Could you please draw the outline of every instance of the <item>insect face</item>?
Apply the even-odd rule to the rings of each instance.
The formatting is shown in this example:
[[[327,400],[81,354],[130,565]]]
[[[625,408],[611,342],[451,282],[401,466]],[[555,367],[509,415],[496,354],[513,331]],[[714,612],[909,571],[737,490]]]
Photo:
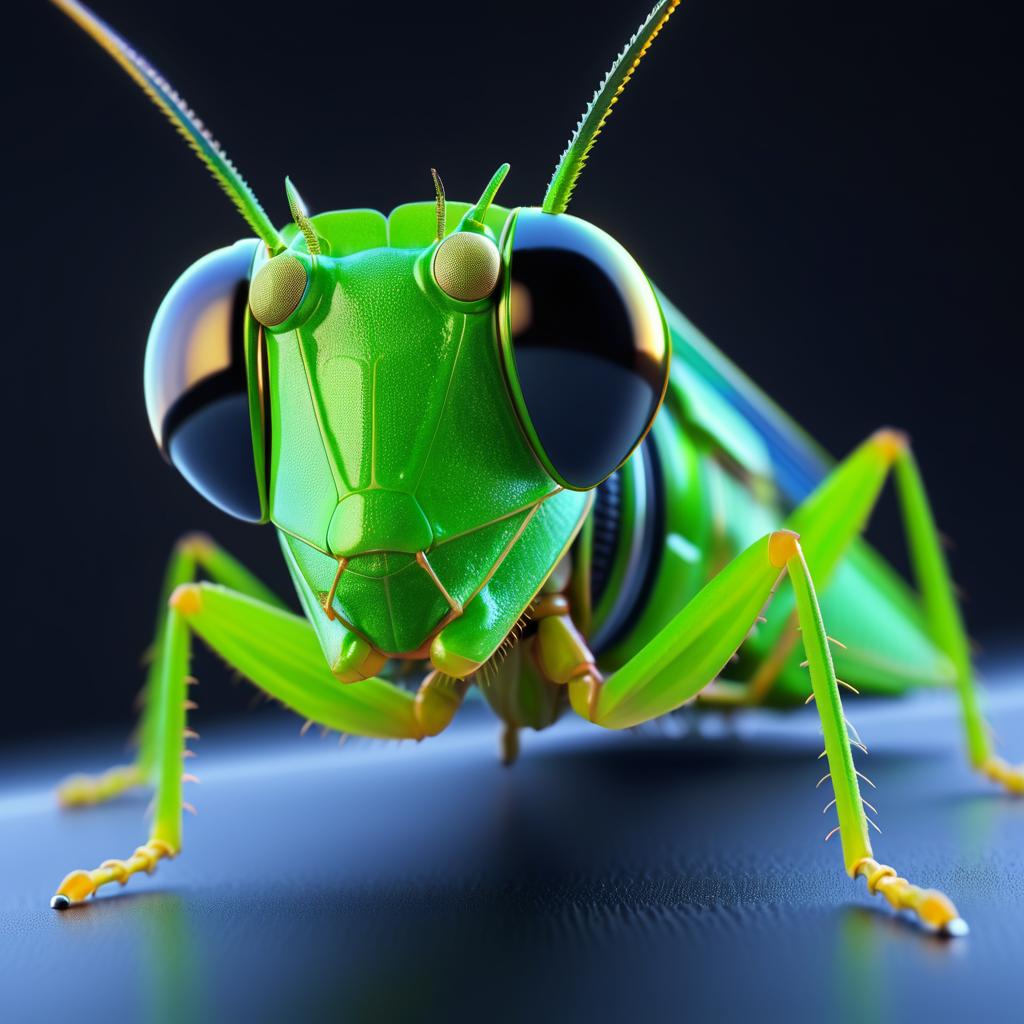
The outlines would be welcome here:
[[[273,256],[259,243],[240,243],[197,262],[173,287],[154,324],[147,359],[147,393],[156,436],[174,464],[199,491],[236,517],[275,522],[295,580],[334,664],[353,636],[388,656],[427,656],[453,674],[495,648],[570,542],[589,503],[584,494],[623,463],[650,425],[664,392],[668,357],[664,326],[652,289],[631,257],[607,235],[582,220],[526,208],[509,213],[491,205],[448,204],[448,211],[465,210],[455,230],[439,238],[431,204],[401,206],[388,218],[369,211],[340,211],[308,218],[289,182],[295,225],[282,235],[284,247]],[[473,616],[474,652],[457,651],[437,637],[447,624]]]

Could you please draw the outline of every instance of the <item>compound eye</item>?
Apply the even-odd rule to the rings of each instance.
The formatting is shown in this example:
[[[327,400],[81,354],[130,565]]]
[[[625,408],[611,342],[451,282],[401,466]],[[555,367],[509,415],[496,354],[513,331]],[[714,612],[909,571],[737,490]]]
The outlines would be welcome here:
[[[446,237],[435,251],[433,262],[433,275],[438,286],[451,298],[464,302],[473,302],[485,299],[492,293],[497,283],[501,267],[500,255],[496,246],[486,236],[466,231],[457,231]]]
[[[498,314],[502,355],[510,392],[525,432],[542,463],[561,485],[581,491],[594,487],[620,467],[647,433],[661,404],[668,378],[669,339],[660,307],[650,283],[628,252],[607,234],[587,222],[565,214],[549,214],[526,207],[512,217],[503,242],[503,255],[508,271]]]
[[[160,306],[149,335],[144,369],[146,402],[152,431],[163,452],[194,488],[215,505],[239,519],[258,522],[264,518],[253,428],[253,418],[262,419],[262,412],[251,413],[245,336],[254,339],[257,327],[247,332],[249,275],[259,243],[252,239],[217,251],[200,260],[182,274]]]
[[[272,258],[261,267],[254,278],[249,295],[249,304],[254,317],[266,327],[276,327],[288,319],[300,305],[308,284],[307,270],[300,260],[290,253],[283,253]]]

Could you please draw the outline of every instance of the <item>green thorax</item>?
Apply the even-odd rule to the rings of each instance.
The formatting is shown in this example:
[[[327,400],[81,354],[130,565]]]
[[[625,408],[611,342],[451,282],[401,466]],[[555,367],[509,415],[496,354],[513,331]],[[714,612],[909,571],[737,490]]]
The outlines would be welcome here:
[[[445,624],[446,649],[471,662],[486,660],[518,619],[573,538],[587,507],[587,495],[561,490],[542,467],[521,434],[500,368],[493,302],[462,304],[446,297],[429,277],[429,258],[435,246],[434,203],[402,205],[388,217],[369,210],[336,211],[312,218],[325,254],[317,258],[315,307],[297,328],[266,333],[270,421],[269,504],[302,602],[334,667],[351,658],[346,652],[361,638],[385,655],[426,656],[432,636]],[[498,236],[509,211],[491,207],[487,225]],[[284,234],[293,251],[306,252],[303,236],[293,228]],[[456,225],[469,204],[448,203],[449,225]]]

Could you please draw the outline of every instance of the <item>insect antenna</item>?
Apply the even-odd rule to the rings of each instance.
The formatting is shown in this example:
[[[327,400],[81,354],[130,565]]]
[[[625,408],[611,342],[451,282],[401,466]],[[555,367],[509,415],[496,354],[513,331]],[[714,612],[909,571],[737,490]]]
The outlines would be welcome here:
[[[542,204],[542,209],[549,213],[564,213],[589,154],[619,98],[646,52],[679,4],[681,0],[659,0],[606,75],[580,120],[553,174]]]
[[[308,216],[306,206],[290,178],[286,176],[285,181],[285,190],[291,216],[306,240],[308,252],[312,255],[321,255],[321,247],[319,238]]]
[[[76,0],[51,0],[54,4],[101,46],[128,74],[153,102],[159,107],[205,165],[255,233],[275,252],[283,248],[282,240],[251,188],[235,167],[217,141],[169,82],[141,55],[104,22]]]
[[[431,167],[431,173],[435,189],[436,203],[436,240],[441,241],[445,237],[446,231],[446,199],[443,183],[436,169]]]

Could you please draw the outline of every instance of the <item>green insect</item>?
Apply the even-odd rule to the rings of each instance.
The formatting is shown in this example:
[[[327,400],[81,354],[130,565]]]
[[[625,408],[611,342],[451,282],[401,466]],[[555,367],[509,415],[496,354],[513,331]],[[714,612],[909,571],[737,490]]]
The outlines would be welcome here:
[[[1024,792],[1024,771],[995,756],[982,714],[962,622],[921,477],[904,435],[883,429],[836,465],[654,289],[630,254],[599,228],[565,213],[576,181],[621,92],[680,0],[659,1],[602,82],[561,158],[540,207],[502,208],[493,202],[509,167],[500,167],[475,204],[448,202],[436,172],[434,201],[402,205],[389,214],[349,209],[310,216],[290,180],[285,182],[292,223],[279,231],[223,152],[169,84],[119,36],[75,0],[55,0],[156,102],[207,166],[256,235],[198,260],[173,286],[156,315],[146,354],[145,393],[152,429],[167,459],[209,500],[237,518],[274,525],[305,616],[294,615],[260,581],[207,537],[186,536],[167,566],[136,764],[64,783],[64,804],[96,803],[139,783],[156,786],[151,836],[130,857],[66,876],[51,903],[62,909],[181,850],[190,640],[196,635],[262,690],[313,723],[361,736],[421,740],[445,730],[474,684],[502,721],[505,760],[515,759],[519,728],[547,728],[567,709],[603,728],[625,729],[667,714],[689,701],[718,706],[817,704],[841,849],[848,873],[931,928],[958,935],[967,929],[947,896],[917,887],[875,858],[839,688],[892,695],[925,685],[954,685],[961,700],[969,759],[979,771],[1017,794]],[[913,592],[860,537],[883,483],[894,473],[920,595]]]

